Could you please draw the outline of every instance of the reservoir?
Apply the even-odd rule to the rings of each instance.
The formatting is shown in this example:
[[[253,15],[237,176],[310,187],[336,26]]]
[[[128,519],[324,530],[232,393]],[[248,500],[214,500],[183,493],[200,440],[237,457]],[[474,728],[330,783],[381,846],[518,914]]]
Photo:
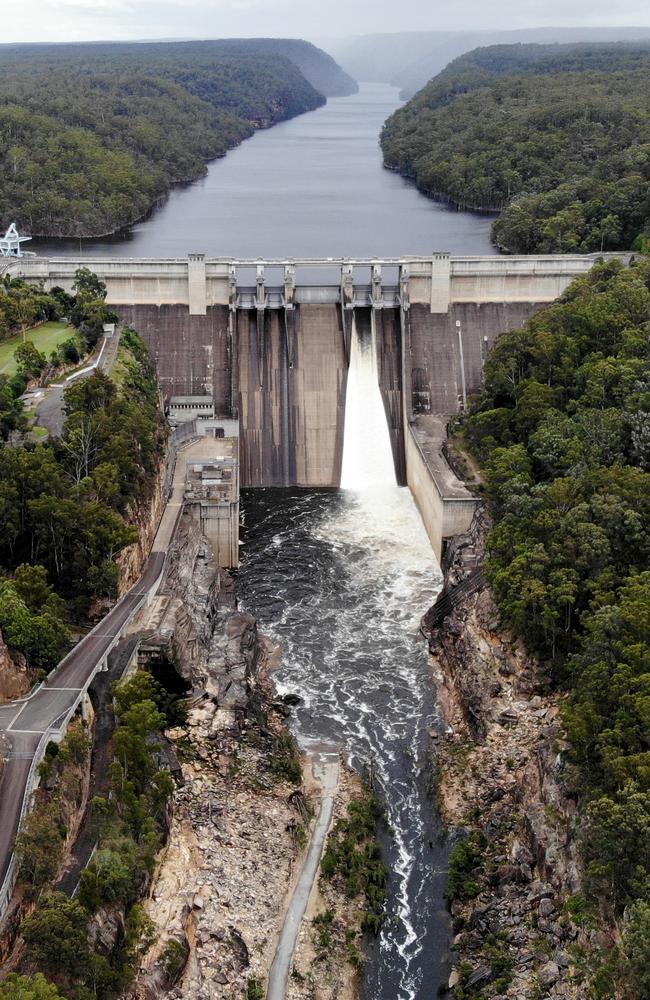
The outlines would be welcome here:
[[[358,94],[329,100],[324,107],[257,133],[221,159],[210,163],[206,177],[191,184],[176,187],[150,217],[119,236],[100,240],[34,240],[29,248],[43,254],[98,255],[140,257],[184,257],[190,252],[238,258],[426,255],[437,250],[458,254],[478,255],[496,253],[489,236],[492,217],[452,210],[425,197],[407,180],[383,167],[378,138],[384,121],[399,105],[398,89],[382,84],[362,84]]]

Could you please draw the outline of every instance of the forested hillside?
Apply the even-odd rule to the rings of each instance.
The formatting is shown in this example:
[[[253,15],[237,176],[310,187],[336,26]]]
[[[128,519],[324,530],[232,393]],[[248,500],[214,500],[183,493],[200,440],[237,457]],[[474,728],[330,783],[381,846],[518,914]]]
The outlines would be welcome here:
[[[583,914],[596,913],[622,932],[619,950],[604,956],[588,997],[647,997],[649,993],[650,888],[650,717],[649,713],[650,625],[650,360],[647,331],[650,320],[650,261],[626,269],[617,261],[600,264],[569,288],[558,302],[536,314],[524,329],[501,336],[485,368],[485,389],[465,429],[470,442],[487,469],[489,494],[496,523],[488,544],[487,570],[503,619],[550,668],[555,685],[566,692],[564,723],[571,744],[567,785],[580,804],[580,837],[585,868]]]
[[[175,182],[195,179],[204,173],[206,160],[222,155],[257,129],[323,105],[325,98],[304,76],[295,60],[328,91],[354,85],[325,54],[304,42],[260,39],[219,42],[42,46],[8,46],[0,49],[0,220],[14,221],[34,235],[85,236],[108,234],[142,216]]]
[[[381,140],[386,165],[414,179],[421,191],[462,208],[501,212],[493,230],[495,241],[506,250],[523,253],[587,252],[628,248],[642,243],[650,224],[650,47],[625,45],[553,46],[528,45],[481,48],[455,61],[387,122]]]
[[[217,42],[198,43],[208,47],[217,45],[225,51],[237,53],[243,50],[254,51],[264,54],[278,54],[291,60],[315,89],[327,97],[346,96],[358,92],[358,83],[340,67],[330,55],[310,42],[295,39],[260,38],[258,39],[230,39]]]
[[[69,623],[85,620],[93,599],[117,596],[118,569],[114,557],[126,545],[137,539],[137,530],[128,522],[133,506],[149,500],[163,451],[165,433],[158,405],[158,391],[154,368],[138,335],[127,329],[122,333],[123,376],[119,385],[100,371],[69,385],[64,394],[65,424],[62,438],[16,446],[0,443],[0,517],[4,529],[0,541],[0,633],[13,654],[25,655],[29,667],[50,670],[67,649]],[[83,282],[73,310],[97,308],[101,302]],[[4,390],[14,388],[0,376],[0,403]]]
[[[497,29],[440,31],[411,31],[369,34],[333,40],[327,46],[341,66],[357,80],[383,82],[399,87],[404,98],[409,98],[446,67],[450,61],[478,47],[532,43],[543,44],[563,43],[636,42],[650,40],[650,27],[609,26],[593,27],[555,27],[502,30]]]

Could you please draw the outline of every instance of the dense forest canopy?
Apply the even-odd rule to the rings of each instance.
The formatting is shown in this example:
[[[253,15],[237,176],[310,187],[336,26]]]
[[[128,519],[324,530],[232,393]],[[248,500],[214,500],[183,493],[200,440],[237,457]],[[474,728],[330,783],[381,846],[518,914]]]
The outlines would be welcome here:
[[[581,838],[586,869],[586,891],[610,922],[622,920],[625,932],[620,954],[608,957],[592,997],[612,996],[615,981],[625,997],[647,996],[647,947],[650,924],[650,855],[647,848],[650,825],[650,358],[650,261],[626,269],[617,260],[596,265],[588,275],[574,282],[556,303],[536,314],[524,328],[501,336],[485,368],[485,387],[465,428],[470,442],[487,469],[489,495],[497,524],[489,538],[487,570],[503,618],[537,655],[550,664],[554,682],[567,693],[563,720],[570,740],[574,792],[582,804]]]
[[[164,422],[160,411],[155,369],[138,334],[127,328],[122,332],[120,344],[120,377],[117,382],[99,370],[70,384],[64,391],[65,422],[62,436],[37,443],[28,440],[17,446],[0,443],[0,521],[4,527],[0,543],[0,632],[12,653],[22,653],[31,667],[51,670],[66,649],[69,622],[84,620],[93,599],[115,597],[119,571],[114,559],[121,549],[137,539],[137,530],[128,522],[134,508],[150,498],[165,442]],[[88,270],[77,271],[77,295],[68,299],[66,310],[84,338],[92,344],[96,317],[104,307],[101,284]],[[17,392],[25,388],[26,378],[20,373],[9,380],[0,375],[0,429],[5,437],[21,421]]]
[[[192,180],[204,174],[206,161],[223,154],[255,130],[323,105],[325,89],[317,91],[302,70],[330,92],[355,87],[330,58],[306,42],[261,39],[217,42],[0,47],[0,220],[13,221],[35,235],[86,236],[109,233],[140,218],[174,182]]]
[[[450,201],[458,207],[501,212],[493,228],[494,239],[505,249],[522,253],[590,252],[638,247],[650,233],[650,46],[610,45],[566,46],[524,45],[481,48],[454,61],[387,122],[381,135],[385,164],[414,179],[424,193]]]

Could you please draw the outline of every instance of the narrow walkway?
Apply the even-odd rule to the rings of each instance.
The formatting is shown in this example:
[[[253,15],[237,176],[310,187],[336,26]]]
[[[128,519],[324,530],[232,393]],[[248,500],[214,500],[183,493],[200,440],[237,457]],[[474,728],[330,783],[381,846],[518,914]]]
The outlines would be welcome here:
[[[320,809],[312,834],[308,850],[286,914],[269,977],[267,1000],[285,1000],[287,985],[298,936],[311,893],[317,877],[326,837],[330,828],[339,776],[339,756],[333,752],[322,752],[314,755],[312,762],[312,772],[323,788],[323,796]]]

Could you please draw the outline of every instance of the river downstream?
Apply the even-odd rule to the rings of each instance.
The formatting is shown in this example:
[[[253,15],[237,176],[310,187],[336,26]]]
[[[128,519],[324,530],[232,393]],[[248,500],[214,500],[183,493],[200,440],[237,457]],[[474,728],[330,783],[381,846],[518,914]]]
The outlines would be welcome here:
[[[298,694],[301,699],[292,724],[302,750],[329,744],[342,748],[353,767],[361,773],[371,771],[386,811],[385,856],[390,872],[388,917],[377,942],[371,947],[363,987],[365,1000],[423,1000],[432,996],[445,975],[450,931],[443,897],[446,850],[439,838],[429,785],[430,729],[439,722],[425,643],[418,636],[419,618],[433,602],[441,586],[441,574],[409,489],[397,487],[386,419],[378,385],[375,347],[354,334],[347,389],[341,490],[247,490],[243,499],[242,561],[239,573],[239,596],[244,607],[258,617],[262,629],[282,648],[282,661],[273,678],[281,693]]]
[[[418,638],[418,619],[434,600],[442,578],[409,493],[405,488],[371,499],[346,490],[244,490],[241,565],[238,584],[242,606],[258,616],[261,629],[282,646],[282,664],[273,676],[280,692],[300,694],[292,725],[303,750],[326,742],[342,746],[353,766],[362,772],[371,764],[393,833],[385,838],[387,863],[392,870],[388,919],[377,945],[372,948],[364,986],[366,1000],[423,1000],[432,997],[447,968],[449,937],[443,893],[445,848],[438,842],[427,774],[428,729],[439,721],[425,643]]]

